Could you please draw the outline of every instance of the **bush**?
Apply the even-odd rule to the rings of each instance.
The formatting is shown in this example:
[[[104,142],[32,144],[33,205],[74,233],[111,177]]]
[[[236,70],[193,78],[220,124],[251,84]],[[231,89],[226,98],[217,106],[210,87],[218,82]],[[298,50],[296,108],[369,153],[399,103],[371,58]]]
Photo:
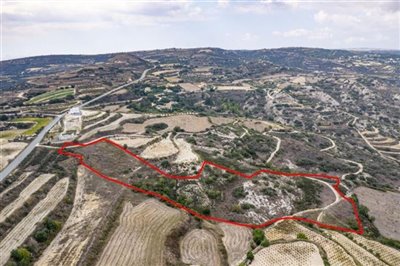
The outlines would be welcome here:
[[[297,239],[303,240],[307,240],[308,239],[306,235],[303,233],[298,233],[297,235]]]
[[[49,234],[49,230],[46,228],[37,232],[36,233],[34,236],[35,240],[37,240],[39,242],[44,242],[48,240]]]
[[[253,241],[258,245],[260,245],[265,239],[265,235],[263,231],[259,229],[255,229],[254,231],[253,229]]]
[[[254,253],[253,255],[252,251],[248,251],[246,255],[246,258],[251,261],[253,261],[254,257]]]
[[[268,240],[268,239],[265,238],[261,243],[261,246],[266,247],[268,247],[270,244]]]
[[[161,166],[164,168],[166,168],[170,166],[170,163],[166,160],[165,160],[161,162]]]
[[[11,252],[11,256],[14,260],[18,262],[18,265],[29,265],[31,261],[32,257],[31,253],[28,249],[24,248],[21,247]]]
[[[147,129],[145,130],[152,131],[158,131],[168,128],[168,125],[165,123],[154,123],[156,124],[149,125],[145,127]]]
[[[246,192],[245,192],[243,187],[241,186],[236,188],[233,191],[233,196],[237,198],[242,198],[246,196]]]

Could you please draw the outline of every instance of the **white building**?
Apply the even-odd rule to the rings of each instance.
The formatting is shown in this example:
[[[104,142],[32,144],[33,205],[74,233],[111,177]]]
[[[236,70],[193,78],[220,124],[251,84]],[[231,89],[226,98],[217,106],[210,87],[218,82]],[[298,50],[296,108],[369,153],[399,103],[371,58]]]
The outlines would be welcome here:
[[[82,114],[80,108],[78,107],[74,107],[70,109],[69,112],[70,115],[76,115],[80,116]]]

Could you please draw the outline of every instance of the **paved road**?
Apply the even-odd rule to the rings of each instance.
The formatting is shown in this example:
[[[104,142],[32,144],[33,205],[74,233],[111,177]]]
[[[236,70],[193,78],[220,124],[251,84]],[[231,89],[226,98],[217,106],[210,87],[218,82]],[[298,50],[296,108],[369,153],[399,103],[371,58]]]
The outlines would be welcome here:
[[[16,158],[3,169],[0,174],[0,182],[19,166],[20,163],[32,152],[36,145],[40,143],[49,130],[61,120],[65,116],[66,112],[64,112],[53,119],[35,138],[23,151],[18,154]],[[105,93],[89,101],[75,107],[83,107],[88,105],[98,100],[119,90],[138,82],[142,81],[146,75],[152,68],[151,68],[144,71],[139,79],[135,80],[120,86]]]

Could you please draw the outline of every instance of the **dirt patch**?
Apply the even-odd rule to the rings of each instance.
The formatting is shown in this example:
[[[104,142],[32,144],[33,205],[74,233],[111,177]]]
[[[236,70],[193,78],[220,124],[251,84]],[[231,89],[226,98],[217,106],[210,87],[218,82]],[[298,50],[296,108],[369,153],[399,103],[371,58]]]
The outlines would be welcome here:
[[[174,162],[175,163],[186,163],[195,162],[199,160],[198,155],[193,152],[190,144],[188,143],[183,139],[175,139],[174,141],[177,146],[179,150],[179,152]]]
[[[171,156],[179,152],[170,138],[170,136],[168,136],[168,137],[147,147],[141,154],[141,157],[148,159],[162,158]]]
[[[198,91],[200,90],[200,86],[199,88],[198,86],[191,83],[182,83],[178,85],[185,91],[190,92]]]
[[[400,230],[399,226],[400,220],[400,193],[390,192],[384,192],[365,187],[359,187],[354,190],[359,200],[360,204],[365,205],[369,210],[369,214],[375,218],[374,224],[376,225],[382,235],[391,238],[395,239],[400,240]]]
[[[117,143],[122,146],[125,145],[127,145],[127,147],[136,148],[145,145],[150,142],[156,139],[157,138],[135,137],[116,137],[112,138],[109,138],[113,141]]]

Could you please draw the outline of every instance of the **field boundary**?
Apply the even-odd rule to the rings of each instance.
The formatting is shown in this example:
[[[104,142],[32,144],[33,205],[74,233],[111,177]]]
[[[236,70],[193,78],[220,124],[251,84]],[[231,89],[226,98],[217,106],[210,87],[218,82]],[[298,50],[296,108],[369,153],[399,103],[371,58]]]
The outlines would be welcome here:
[[[107,138],[102,138],[86,143],[72,142],[65,142],[58,151],[58,154],[77,158],[80,164],[98,176],[108,181],[118,184],[135,191],[151,196],[155,197],[189,213],[194,216],[202,219],[207,220],[254,228],[261,228],[266,227],[278,221],[285,220],[296,220],[318,225],[320,227],[333,230],[356,233],[362,235],[364,231],[356,203],[352,198],[346,196],[339,188],[341,181],[339,177],[324,174],[308,173],[294,173],[284,172],[267,169],[261,169],[256,171],[251,174],[246,174],[215,163],[210,161],[203,161],[197,174],[189,176],[181,176],[175,175],[165,172],[141,157]],[[292,177],[308,177],[320,179],[328,179],[336,182],[332,186],[338,193],[341,197],[352,205],[354,214],[358,225],[358,230],[323,223],[303,217],[291,216],[286,216],[272,219],[260,224],[255,224],[241,223],[217,217],[204,215],[173,200],[156,192],[143,189],[126,183],[122,181],[108,176],[104,174],[85,163],[83,155],[66,151],[65,149],[69,147],[84,147],[97,144],[101,142],[106,142],[123,151],[165,177],[178,180],[199,179],[206,165],[214,167],[239,176],[243,178],[250,179],[262,173]]]

